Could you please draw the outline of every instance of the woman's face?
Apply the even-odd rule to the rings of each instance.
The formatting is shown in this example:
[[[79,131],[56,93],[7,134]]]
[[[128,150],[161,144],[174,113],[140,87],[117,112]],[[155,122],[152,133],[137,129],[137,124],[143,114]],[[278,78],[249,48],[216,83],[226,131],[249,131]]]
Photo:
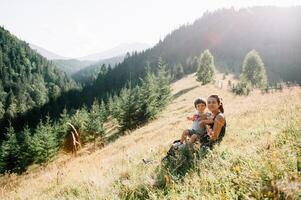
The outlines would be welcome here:
[[[212,97],[209,97],[207,100],[208,109],[212,112],[217,111],[218,111],[219,107],[219,105],[216,98]]]

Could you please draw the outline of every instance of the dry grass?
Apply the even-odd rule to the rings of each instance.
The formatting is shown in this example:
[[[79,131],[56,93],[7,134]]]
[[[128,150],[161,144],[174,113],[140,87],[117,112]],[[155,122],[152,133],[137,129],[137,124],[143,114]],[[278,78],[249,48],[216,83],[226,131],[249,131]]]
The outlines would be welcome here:
[[[228,77],[222,81],[222,75],[218,73],[216,84],[201,86],[195,79],[192,74],[172,84],[172,88],[176,98],[160,115],[157,119],[134,131],[130,134],[121,137],[103,148],[93,152],[84,149],[80,156],[71,159],[69,155],[61,155],[52,163],[45,167],[32,166],[27,173],[20,176],[14,175],[6,175],[0,178],[0,199],[95,199],[100,198],[117,199],[134,191],[145,191],[150,199],[197,199],[201,198],[206,199],[231,199],[236,197],[251,198],[243,195],[250,192],[257,199],[258,193],[262,193],[261,173],[266,173],[268,177],[282,169],[289,174],[284,174],[287,178],[274,184],[283,184],[286,188],[296,174],[292,174],[296,167],[292,162],[296,160],[296,156],[290,144],[276,145],[286,140],[292,141],[282,134],[289,130],[301,130],[301,88],[295,88],[285,89],[281,92],[270,94],[262,94],[258,91],[254,91],[248,96],[235,96],[227,90]],[[224,100],[227,123],[227,132],[223,142],[200,166],[201,173],[192,172],[188,174],[183,184],[171,181],[168,188],[161,190],[151,187],[155,174],[156,169],[172,141],[180,137],[182,131],[191,125],[185,118],[194,112],[193,101],[197,96],[206,97],[212,94],[220,94]],[[296,192],[301,187],[297,183],[297,189],[291,188],[292,192],[296,197]],[[143,158],[153,161],[146,165],[142,163]],[[279,164],[269,164],[279,160]],[[298,176],[295,180],[300,180],[300,174]],[[223,88],[220,88],[220,83],[223,83]],[[254,186],[249,189],[250,185]]]

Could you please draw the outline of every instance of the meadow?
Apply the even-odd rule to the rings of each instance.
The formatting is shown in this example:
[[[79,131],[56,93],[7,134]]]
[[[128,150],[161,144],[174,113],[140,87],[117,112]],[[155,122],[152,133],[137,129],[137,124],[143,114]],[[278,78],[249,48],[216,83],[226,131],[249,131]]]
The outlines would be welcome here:
[[[236,82],[230,74],[223,78],[223,74],[217,73],[215,83],[203,86],[195,80],[195,74],[188,75],[172,84],[173,100],[156,119],[116,139],[102,148],[93,149],[92,143],[83,148],[76,158],[68,154],[60,153],[54,161],[44,166],[31,166],[27,172],[21,175],[7,174],[0,177],[0,199],[282,199],[301,199],[301,193],[301,91],[300,87],[285,88],[281,91],[272,91],[263,94],[260,90],[253,90],[249,96],[237,96],[230,92],[228,81]],[[179,138],[183,130],[192,126],[186,118],[194,113],[193,101],[197,97],[207,97],[211,94],[218,94],[223,98],[227,125],[226,135],[221,144],[215,147],[213,151],[208,153],[207,157],[196,161],[193,168],[180,180],[175,179],[167,173],[162,174],[164,182],[163,186],[156,184],[161,172],[161,161],[173,141]],[[105,126],[110,127],[108,134],[113,134],[115,129],[113,121]],[[146,165],[141,159],[149,161]]]

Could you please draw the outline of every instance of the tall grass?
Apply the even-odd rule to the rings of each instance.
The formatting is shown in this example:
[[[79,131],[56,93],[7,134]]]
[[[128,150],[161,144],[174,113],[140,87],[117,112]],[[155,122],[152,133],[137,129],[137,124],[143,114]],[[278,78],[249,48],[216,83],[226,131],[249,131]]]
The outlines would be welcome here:
[[[82,150],[76,158],[60,155],[58,159],[43,168],[38,167],[29,169],[27,174],[19,176],[13,174],[0,177],[0,199],[122,199],[247,199],[300,199],[301,141],[301,88],[284,88],[282,92],[263,94],[259,91],[252,91],[249,96],[235,96],[230,92],[212,85],[200,86],[192,75],[173,83],[173,93],[178,94],[171,104],[163,111],[157,119],[132,132],[119,138],[112,143],[101,149],[91,153],[88,148]],[[200,96],[205,97],[216,92],[223,97],[226,111],[227,128],[225,137],[221,143],[208,153],[206,157],[198,160],[194,155],[187,161],[185,170],[173,171],[174,167],[166,168],[161,162],[173,140],[178,139],[182,131],[191,125],[184,118],[194,112],[192,103],[195,97]],[[227,85],[228,79],[222,81]],[[143,157],[147,164],[141,161]],[[185,172],[179,176],[179,172]]]
[[[267,107],[252,113],[242,113],[246,118],[240,118],[242,124],[247,123],[248,120],[254,120],[251,126],[244,129],[238,124],[232,124],[230,119],[231,126],[227,132],[227,139],[199,160],[194,157],[188,156],[187,162],[182,172],[187,171],[184,178],[179,179],[174,176],[174,170],[177,170],[177,161],[169,168],[164,167],[158,159],[158,164],[131,166],[125,180],[122,176],[115,184],[107,198],[110,199],[301,199],[300,155],[301,149],[301,109],[300,104],[293,104],[275,108],[272,104],[270,109]],[[162,158],[164,155],[164,151],[153,155],[154,160],[158,157]]]

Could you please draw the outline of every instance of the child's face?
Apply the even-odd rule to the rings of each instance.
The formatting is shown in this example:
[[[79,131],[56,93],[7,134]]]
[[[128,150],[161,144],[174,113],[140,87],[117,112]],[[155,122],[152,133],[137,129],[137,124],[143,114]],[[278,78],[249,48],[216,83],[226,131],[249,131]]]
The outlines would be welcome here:
[[[196,110],[199,112],[203,113],[206,108],[206,105],[202,103],[196,105]]]

